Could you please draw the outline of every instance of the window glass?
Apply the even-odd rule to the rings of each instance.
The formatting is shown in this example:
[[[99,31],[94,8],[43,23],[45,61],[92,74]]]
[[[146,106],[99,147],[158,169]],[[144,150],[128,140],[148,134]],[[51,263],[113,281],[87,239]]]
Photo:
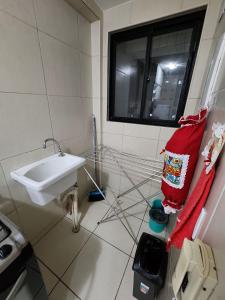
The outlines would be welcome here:
[[[189,59],[192,33],[192,29],[186,29],[152,37],[152,42],[149,74],[147,80],[147,88],[145,105],[144,118],[150,119],[171,120],[175,120],[177,117],[177,112],[182,89],[185,77],[187,64]]]
[[[140,116],[141,103],[143,83],[144,77],[145,64],[145,60],[147,44],[147,38],[145,37],[123,42],[117,44],[116,53],[116,65],[115,96],[115,108],[114,112],[117,117],[139,118]]]
[[[110,121],[126,122],[173,127],[179,127],[178,121],[184,112],[193,70],[202,30],[205,14],[204,8],[203,10],[176,17],[117,31],[109,33],[109,51],[110,49],[109,64],[108,117]]]

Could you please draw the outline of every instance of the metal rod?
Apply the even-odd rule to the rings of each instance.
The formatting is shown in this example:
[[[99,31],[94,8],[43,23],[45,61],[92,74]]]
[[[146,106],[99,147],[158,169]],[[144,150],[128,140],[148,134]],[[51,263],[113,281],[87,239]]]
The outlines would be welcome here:
[[[119,160],[121,165],[125,164],[123,165],[127,166],[128,165],[131,167],[137,167],[138,165],[138,168],[149,171],[149,170],[158,172],[159,173],[163,172],[162,171],[162,167],[158,167],[152,166],[152,167],[145,164],[143,164],[127,161],[126,160],[121,162],[122,159],[120,158],[117,159]],[[96,156],[96,160],[103,161],[103,162],[108,161],[108,163],[111,163],[113,161],[111,157],[103,157],[103,159],[101,160]],[[95,158],[93,155],[90,155],[85,157],[87,159],[94,160]]]
[[[125,195],[131,192],[137,188],[135,187],[140,187],[151,180],[151,178],[148,178],[144,180],[134,186],[127,190],[117,196],[117,198],[123,197]]]
[[[114,152],[119,153],[117,154],[122,155],[130,157],[136,158],[140,160],[152,162],[156,162],[161,163],[164,161],[160,160],[159,160],[147,157],[143,158],[137,155],[124,152],[120,152],[117,150],[108,146],[100,145],[100,148],[98,149],[104,149],[105,147],[106,151],[109,149]]]
[[[150,165],[153,166],[153,167],[161,169],[161,167],[163,163],[163,161],[154,160],[144,159],[141,158],[136,156],[126,156],[128,155],[121,153],[120,155],[118,152],[114,152],[111,148],[105,148],[103,153],[101,150],[96,150],[96,153],[102,153],[106,156],[107,156],[107,152],[109,151],[113,152],[114,156],[120,157],[118,158],[121,160],[123,160],[127,162],[127,161],[131,163],[138,163],[144,166],[146,166],[146,163],[152,164]],[[93,154],[94,153],[89,151],[85,153],[84,152],[83,156],[87,157]]]
[[[99,182],[96,181],[85,167],[83,168],[99,192],[106,201],[111,208],[109,210],[106,214],[98,223],[99,224],[112,220],[112,218],[116,217],[134,241],[137,244],[136,237],[126,218],[128,214],[125,214],[128,210],[145,201],[147,205],[151,207],[149,200],[159,194],[160,192],[155,193],[150,199],[145,197],[142,192],[139,188],[145,184],[150,181],[161,183],[162,169],[163,161],[158,160],[149,158],[143,158],[136,155],[131,154],[119,151],[110,147],[99,145],[94,147],[94,151],[88,151],[82,155],[86,158],[87,162],[91,162],[98,163],[100,167],[105,167],[109,171],[111,171],[120,176],[123,175],[127,178],[132,185],[132,187],[123,192],[116,196],[113,191],[111,191],[113,195],[114,199],[114,203],[112,205],[107,198],[102,192],[99,186]],[[133,204],[123,209],[122,208],[119,199],[125,195],[135,190],[138,192],[142,199],[136,203]],[[139,178],[139,182],[136,184],[134,179]]]
[[[83,167],[83,168],[91,180],[98,190],[99,192],[105,200],[109,203],[108,199],[105,196],[102,192],[100,188],[98,186],[95,181],[92,177],[90,173],[89,173],[85,167]],[[114,211],[117,217],[125,229],[134,241],[136,244],[137,242],[136,240],[127,228],[126,226],[121,219],[114,207],[111,208],[114,210]]]
[[[140,202],[135,203],[120,211],[120,213],[124,212],[131,208],[132,208],[141,203],[145,201],[143,199],[139,201]],[[148,201],[157,196],[162,192],[156,192],[155,194],[151,195],[150,199],[149,197],[146,197],[147,202]],[[107,216],[101,220],[101,224],[102,223],[106,221],[115,216],[115,214],[109,216]],[[151,208],[151,205],[150,206]]]
[[[147,162],[153,164],[151,163],[159,165],[161,167],[162,163],[163,165],[163,160],[152,159],[148,158],[143,158],[139,156],[132,154],[130,154],[122,152],[121,153],[118,151],[112,148],[104,146],[105,147],[96,148],[96,153],[100,153],[104,154],[108,152],[109,150],[114,153],[114,156],[118,156],[122,159],[128,160],[132,162],[134,161],[134,159],[138,161],[141,161],[142,164],[146,165]],[[85,156],[87,156],[93,153],[93,151],[90,151],[90,150],[82,154]]]
[[[120,210],[121,211],[117,214],[123,213],[129,209],[136,206],[137,205],[143,202],[144,202],[144,200],[140,200],[140,201],[131,205],[124,209]],[[107,222],[106,221],[111,219],[112,218],[116,216],[117,215],[113,214],[109,216],[108,216],[105,218],[101,220],[101,223]]]
[[[116,162],[118,166],[121,170],[127,177],[130,182],[134,185],[135,185],[135,184],[126,171],[122,168],[118,162],[118,161],[115,157]],[[137,188],[136,189],[137,191],[142,198],[142,199],[146,201],[147,205],[149,205],[148,201],[147,201],[141,191]]]
[[[161,179],[161,175],[160,177],[159,175],[148,172],[140,171],[135,170],[128,167],[125,168],[131,172],[135,173],[136,175],[138,174],[142,174],[142,176],[143,178],[146,174],[149,178],[149,176],[153,176],[154,174],[154,176],[159,178]],[[98,163],[104,165],[108,165],[112,166],[112,169],[115,169],[114,165],[111,163],[100,161],[97,160]],[[87,158],[86,158],[87,159],[91,161],[95,161]],[[161,182],[162,181],[160,180],[157,182]],[[159,173],[158,171],[157,173]]]
[[[135,161],[134,159],[130,160],[131,159],[124,158],[123,154],[122,154],[118,157],[118,153],[114,153],[114,152],[109,149],[105,149],[104,153],[103,153],[99,151],[97,152],[96,150],[96,154],[101,154],[102,160],[107,160],[111,161],[112,159],[113,158],[106,153],[110,151],[114,154],[114,157],[117,157],[121,164],[124,162],[126,165],[128,164],[132,166],[137,166],[142,168],[145,170],[156,170],[161,171],[162,169],[162,163],[164,162],[160,162],[160,166],[155,166],[152,161],[151,163],[150,161],[151,165],[148,165],[149,161],[145,160],[140,162],[139,161],[135,156]],[[86,152],[86,153],[82,155],[87,159],[93,159],[93,152],[91,153]],[[100,160],[99,157],[98,160]],[[147,164],[147,168],[146,166]]]

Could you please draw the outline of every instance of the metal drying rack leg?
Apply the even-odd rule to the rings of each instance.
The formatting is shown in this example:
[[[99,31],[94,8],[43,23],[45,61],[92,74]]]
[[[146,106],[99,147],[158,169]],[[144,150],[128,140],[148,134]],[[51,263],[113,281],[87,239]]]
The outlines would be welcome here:
[[[110,209],[108,213],[97,223],[101,224],[105,222],[112,221],[113,216],[117,218],[133,240],[137,244],[136,238],[133,232],[128,223],[126,217],[130,214],[123,214],[130,209],[143,202],[145,202],[150,208],[151,206],[149,200],[155,197],[161,193],[160,190],[156,193],[147,197],[145,197],[139,188],[150,181],[161,183],[162,165],[162,161],[154,159],[148,158],[144,158],[134,155],[126,153],[122,153],[112,148],[100,145],[94,149],[94,153],[89,151],[85,153],[86,160],[92,162],[96,162],[103,166],[105,166],[110,170],[116,170],[119,177],[122,173],[132,185],[132,187],[123,192],[116,196],[111,189],[114,199],[114,203],[111,204],[98,185],[88,170],[84,166],[83,168],[99,192],[109,205]],[[135,190],[138,192],[142,199],[136,203],[130,205],[123,210],[119,199]],[[132,178],[133,177],[145,178],[136,184]]]
[[[120,164],[116,158],[113,154],[112,151],[110,151],[110,148],[109,150],[110,152],[111,154],[119,168],[127,178],[133,186],[137,191],[142,198],[144,202],[145,201],[147,204],[148,206],[149,204],[149,202],[147,201],[142,193],[137,186],[137,184],[135,188],[135,184],[134,182],[130,177],[128,174]]]
[[[113,205],[111,207],[111,204],[102,192],[100,188],[95,181],[89,172],[84,166],[83,168],[91,180],[102,196],[104,198],[114,211],[114,212],[118,219],[121,223],[122,225],[137,245],[137,243],[136,239],[124,223],[119,215]],[[115,196],[115,200],[117,200],[116,198]]]
[[[130,209],[140,204],[141,203],[145,201],[143,200],[141,200],[129,206],[124,209],[120,210],[118,214],[125,212]],[[100,225],[100,223],[104,223],[108,221],[112,218],[116,216],[117,215],[113,214],[109,216],[105,216],[99,223]],[[159,191],[152,195],[149,195],[149,196],[145,198],[149,203],[149,200],[158,196],[162,193]],[[118,200],[118,195],[117,198]],[[151,204],[150,205],[151,207]]]

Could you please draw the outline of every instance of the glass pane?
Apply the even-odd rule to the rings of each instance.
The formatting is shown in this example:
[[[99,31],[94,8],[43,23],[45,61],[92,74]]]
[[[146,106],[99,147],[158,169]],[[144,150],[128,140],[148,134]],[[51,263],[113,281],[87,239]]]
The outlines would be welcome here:
[[[116,71],[115,94],[115,98],[114,117],[140,118],[141,101],[143,84],[146,51],[147,43],[147,38],[140,38],[133,40],[122,42],[117,45],[116,52]]]
[[[189,55],[192,33],[192,29],[185,29],[187,30],[176,31],[171,33],[154,36],[152,40],[151,59],[150,71],[148,79],[145,107],[144,114],[144,118],[157,120],[175,120],[177,116],[177,111],[186,70]]]

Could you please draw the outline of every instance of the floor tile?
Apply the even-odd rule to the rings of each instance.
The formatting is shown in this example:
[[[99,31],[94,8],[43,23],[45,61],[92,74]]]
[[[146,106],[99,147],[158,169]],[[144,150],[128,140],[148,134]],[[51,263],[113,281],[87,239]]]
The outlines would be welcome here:
[[[39,291],[37,295],[35,295],[34,300],[48,300],[48,295],[47,295],[45,287],[42,287]],[[24,300],[26,299],[21,299]]]
[[[124,276],[117,295],[116,300],[130,300],[137,299],[133,297],[133,280],[134,274],[132,268],[133,260],[131,257],[130,259],[126,269]]]
[[[141,200],[137,200],[137,202],[135,202],[129,199],[125,198],[121,198],[119,201],[120,206],[122,209],[126,209],[126,208],[135,204],[137,204],[136,205],[126,210],[125,212],[130,215],[138,218],[142,220],[145,215],[146,210],[147,206],[142,202],[138,204],[136,203],[140,201]]]
[[[150,209],[151,208],[147,207],[144,217],[144,219],[143,220],[148,223],[149,221],[149,217],[150,219],[149,214]]]
[[[115,219],[109,221],[104,223],[100,224],[95,231],[95,234],[112,244],[129,255],[132,249],[134,242],[124,227],[119,220],[115,218]],[[125,224],[127,228],[129,228],[132,233],[133,231],[133,236],[136,237],[142,221],[141,220],[131,216],[127,216],[124,218],[122,218],[123,223]]]
[[[49,300],[75,300],[80,299],[74,295],[65,285],[60,282],[57,285],[51,294],[50,293]]]
[[[67,268],[88,238],[91,233],[86,230],[82,228],[78,233],[72,233],[72,225],[71,221],[65,218],[55,226],[35,247],[35,252],[38,258],[46,264],[53,272],[59,276],[61,276]]]
[[[114,203],[115,199],[115,198],[117,195],[115,192],[114,194],[110,187],[107,187],[105,191],[106,197],[106,199],[105,204],[108,205],[112,205]],[[118,175],[116,175],[117,180],[118,179]],[[112,177],[114,175],[113,173]]]
[[[143,232],[145,232],[157,237],[163,240],[165,240],[166,236],[166,231],[164,231],[160,233],[156,233],[152,231],[149,227],[148,223],[144,222],[143,222],[141,226],[140,230],[138,234],[137,240],[139,241],[140,238]],[[132,250],[131,255],[133,258],[135,255],[135,253],[137,248],[136,244],[135,244]]]
[[[21,300],[26,300],[33,299],[33,298],[39,291],[42,287],[42,282],[40,273],[39,273],[31,268],[29,267],[25,270],[27,270],[27,275],[26,279],[25,284],[23,284],[16,297],[16,299]],[[45,300],[47,299],[42,299]],[[2,297],[1,299],[3,299]]]
[[[82,300],[112,300],[114,299],[127,263],[128,261],[128,256],[124,254],[98,237],[93,235],[79,254],[67,271],[62,279]]]
[[[38,262],[39,264],[40,269],[45,286],[48,293],[49,294],[52,290],[56,284],[58,280],[58,278],[46,267],[40,262]]]
[[[81,226],[82,226],[90,231],[92,231],[96,228],[97,224],[103,217],[109,209],[109,206],[108,206],[101,202],[89,202],[86,200],[85,202],[84,200],[79,209],[80,211],[80,222]],[[71,219],[71,215],[67,215],[67,217]]]

